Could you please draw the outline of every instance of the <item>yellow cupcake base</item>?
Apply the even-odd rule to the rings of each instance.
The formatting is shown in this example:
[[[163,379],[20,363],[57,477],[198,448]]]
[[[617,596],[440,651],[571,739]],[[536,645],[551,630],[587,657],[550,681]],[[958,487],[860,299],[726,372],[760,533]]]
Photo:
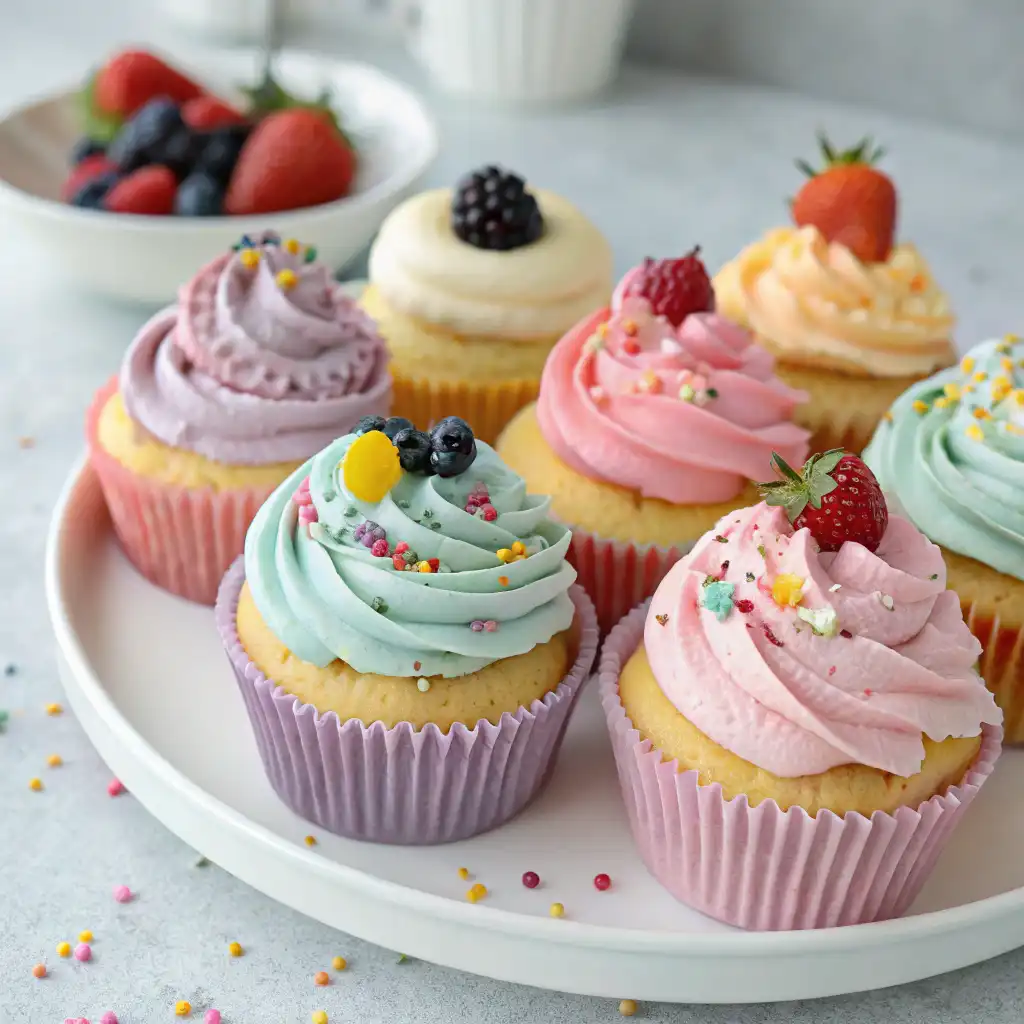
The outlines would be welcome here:
[[[916,807],[961,781],[977,757],[982,738],[949,738],[939,743],[924,737],[925,757],[920,771],[909,779],[863,765],[841,765],[823,773],[785,779],[764,770],[721,747],[680,714],[663,693],[654,676],[642,643],[621,671],[619,693],[624,710],[641,737],[650,741],[666,762],[677,760],[679,772],[696,771],[701,785],[720,784],[725,800],[746,794],[751,807],[771,799],[783,810],[799,806],[812,816],[825,809],[838,814],[859,813],[869,817],[876,811],[891,813],[902,806]]]

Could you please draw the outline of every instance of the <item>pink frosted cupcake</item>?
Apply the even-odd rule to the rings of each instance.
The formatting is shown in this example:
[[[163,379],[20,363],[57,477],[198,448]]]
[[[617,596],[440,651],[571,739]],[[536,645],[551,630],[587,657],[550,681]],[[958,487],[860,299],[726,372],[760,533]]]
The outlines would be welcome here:
[[[981,650],[964,623],[955,594],[947,590],[942,553],[904,518],[882,517],[880,540],[835,542],[814,525],[795,529],[783,510],[763,503],[728,514],[666,576],[648,606],[633,610],[612,632],[602,653],[600,687],[633,836],[650,871],[678,899],[715,918],[748,929],[798,929],[854,924],[900,915],[911,905],[961,815],[991,771],[1000,750],[1001,714],[974,668]]]
[[[792,423],[793,411],[807,395],[786,387],[774,374],[774,359],[743,330],[712,311],[713,299],[700,261],[693,255],[680,260],[646,264],[630,272],[616,290],[612,306],[578,323],[556,346],[545,365],[538,402],[522,411],[505,430],[497,446],[503,458],[525,478],[530,489],[551,495],[554,514],[573,529],[570,560],[596,606],[603,631],[609,630],[632,606],[651,595],[664,574],[695,540],[731,509],[757,499],[751,480],[767,475],[773,448],[795,463],[806,458],[808,433]]]
[[[99,390],[87,415],[87,433],[91,465],[98,475],[120,543],[138,570],[155,584],[191,600],[212,605],[223,573],[242,550],[247,527],[258,508],[295,467],[365,415],[387,413],[392,395],[385,345],[370,319],[345,295],[313,248],[267,235],[258,245],[246,238],[233,251],[211,262],[182,288],[179,303],[156,314],[138,333],[125,356],[119,377]]]

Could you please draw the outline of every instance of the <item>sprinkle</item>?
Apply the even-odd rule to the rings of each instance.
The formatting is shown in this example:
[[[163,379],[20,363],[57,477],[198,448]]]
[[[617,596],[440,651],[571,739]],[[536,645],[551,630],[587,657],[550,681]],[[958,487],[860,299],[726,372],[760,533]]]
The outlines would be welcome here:
[[[768,641],[775,646],[781,648],[786,645],[776,637],[768,623],[762,623],[762,631]]]
[[[311,1018],[312,1024],[328,1024],[328,1016],[326,1012],[322,1010],[317,1010],[312,1013]]]
[[[755,582],[755,576],[753,572],[748,572],[744,575],[747,582]]]
[[[776,577],[772,585],[771,593],[775,603],[783,607],[794,607],[800,604],[803,598],[802,589],[806,581],[801,577],[786,572]]]
[[[294,238],[290,238],[283,242],[283,248],[290,253],[294,255],[299,253],[301,246],[299,242]]]
[[[696,396],[696,390],[688,383],[684,383],[680,388],[678,392],[678,398],[685,402],[693,402]]]
[[[882,418],[884,422],[891,423],[893,422],[893,416],[891,412],[887,410],[883,415]]]
[[[347,960],[341,956],[335,956],[332,961],[332,966],[335,971],[344,971],[347,967]]]
[[[314,984],[321,987],[329,985],[330,979],[328,973],[321,970],[314,975]]]
[[[599,891],[607,891],[611,886],[611,879],[609,875],[605,873],[599,873],[594,877],[593,882],[595,888]]]
[[[108,1010],[104,1012],[100,1019],[100,1024],[118,1024],[118,1020],[113,1011]],[[206,1018],[206,1024],[220,1024],[220,1016],[218,1011],[208,1011]],[[211,1013],[217,1014],[216,1019],[211,1019],[209,1015]]]
[[[247,248],[241,251],[239,259],[245,269],[254,270],[260,263],[261,254],[256,250],[251,248]]]
[[[63,761],[60,755],[56,754],[50,754],[47,759],[47,765],[52,768],[58,767],[62,765]]]
[[[425,693],[430,690],[431,686],[429,679],[420,677],[417,681],[417,688],[421,693]]]
[[[74,952],[74,957],[81,962],[86,962],[90,960],[92,955],[91,946],[87,943],[83,942],[76,945]]]
[[[43,791],[44,786],[41,780],[37,777],[34,777],[29,780],[28,787],[35,792]]]
[[[57,703],[50,703],[45,706],[46,715],[56,716],[63,713],[63,708],[61,704]]]
[[[836,670],[836,666],[834,665],[830,667],[828,671],[828,675],[831,676],[835,674]]]
[[[108,783],[107,790],[109,797],[116,797],[125,792],[125,788],[119,780],[115,778]]]
[[[133,894],[129,887],[124,885],[114,886],[113,893],[113,897],[117,902],[122,903],[130,902],[133,898]]]
[[[976,390],[973,384],[966,384],[963,389],[964,393],[972,393]]]
[[[916,293],[923,291],[926,285],[926,280],[922,274],[915,274],[909,283],[909,290]]]
[[[807,622],[815,635],[829,637],[834,636],[838,628],[838,616],[833,608],[827,606],[819,609],[811,609],[803,607],[797,608],[797,614],[800,619]]]
[[[974,370],[975,364],[975,359],[969,356],[965,356],[961,361],[960,366],[961,371],[965,374],[970,374]]]
[[[719,534],[714,537],[714,541],[718,543],[725,544],[729,542],[725,536]]]
[[[844,638],[849,639],[853,637],[853,634],[849,630],[845,629],[841,629],[839,635]]]
[[[509,577],[505,576],[499,576],[498,581],[501,586],[509,586]]]
[[[540,883],[540,877],[535,871],[525,871],[522,876],[522,883],[526,888],[533,889],[537,888]]]
[[[565,912],[564,905],[558,901],[550,905],[549,912],[550,916],[554,918],[559,918],[563,917]]]
[[[913,410],[921,416],[929,411],[929,405],[925,402],[921,400],[915,400],[912,405]]]
[[[988,379],[988,374],[984,371],[980,370],[972,374],[972,380],[977,383],[981,383]]]
[[[743,614],[748,614],[754,611],[754,605],[752,601],[748,599],[740,599],[735,602],[736,610]]]
[[[1024,406],[1024,389],[1016,389],[1013,393],[1013,397],[1015,402],[1019,405]]]
[[[663,383],[653,370],[647,369],[640,377],[637,384],[637,389],[643,393],[652,394],[657,394],[661,392],[663,388]]]
[[[413,663],[413,667],[414,671],[419,671],[421,668],[421,663],[420,661],[416,661]]]
[[[94,937],[92,932],[89,930],[83,930],[78,937],[80,942],[85,943],[91,943]]]
[[[14,676],[17,671],[17,666],[12,663],[7,663],[4,668],[4,675],[9,678]]]
[[[470,874],[468,868],[464,867],[460,867],[457,872],[460,879],[467,880]]]
[[[1020,342],[1020,337],[1013,333],[1008,333],[1003,336],[1003,341],[1007,346],[1012,346]]]
[[[974,418],[981,421],[988,420],[992,418],[991,414],[988,409],[981,407],[976,407],[971,411]]]
[[[206,867],[210,865],[209,859],[201,855],[193,863],[193,867],[201,869]]]
[[[408,956],[404,953],[399,955],[399,957],[396,964],[402,964],[408,961]]]
[[[312,847],[317,845],[317,841],[315,837],[311,835],[306,835],[304,838],[304,842],[307,847]]]
[[[66,942],[60,942],[56,947],[57,954],[63,958],[68,958],[71,954],[71,947],[69,943],[65,941]]]
[[[968,426],[965,431],[966,436],[971,439],[977,441],[982,441],[984,438],[984,433],[981,427],[976,423]]]
[[[32,973],[35,978],[40,979],[46,977],[47,973],[47,969],[45,965],[41,963],[34,965]]]
[[[955,382],[949,382],[945,384],[943,389],[945,397],[954,400],[959,400],[961,396],[961,389],[959,384]]]
[[[758,552],[763,559],[767,557],[765,545],[760,544],[756,547]]]
[[[663,613],[655,615],[655,619],[661,626],[665,626],[668,620],[668,615]]]
[[[636,1001],[631,999],[625,999],[620,1001],[619,1006],[619,1011],[620,1015],[629,1017],[630,1016],[635,1016],[638,1010],[638,1005]]]
[[[318,251],[315,246],[310,245],[305,248],[304,261],[307,264],[313,263],[317,259]]]
[[[883,607],[890,611],[894,611],[894,600],[890,595],[883,593],[879,593],[879,600]]]
[[[934,573],[929,576],[930,581],[931,580],[937,580],[938,578],[938,573]]]
[[[839,583],[835,583],[829,587],[829,592],[836,592],[840,590],[842,585]]]
[[[937,409],[944,409],[950,406],[953,402],[953,400],[945,396],[941,396],[936,398],[932,406]]]
[[[475,883],[466,893],[466,898],[468,902],[475,903],[486,896],[488,892],[487,887],[480,883]]]
[[[175,1005],[175,1015],[181,1017],[190,1016],[192,1008],[190,1003],[186,1000],[180,1000]]]
[[[869,697],[873,695],[873,690],[869,688],[868,688],[863,691],[863,695],[866,697]]]
[[[382,598],[376,595],[372,600],[370,605],[372,610],[381,614],[385,614],[389,609],[387,602]]]
[[[278,272],[275,279],[279,287],[283,290],[287,291],[293,289],[298,283],[298,277],[294,270],[286,268]]]
[[[243,947],[236,941],[234,941],[229,944],[228,949],[229,955],[233,957],[241,957],[244,953]]]
[[[637,323],[631,319],[624,319],[622,322],[622,328],[625,334],[630,337],[635,337],[638,333],[639,329]]]
[[[724,621],[733,609],[733,597],[736,584],[714,580],[703,588],[701,594],[701,603],[705,609],[713,613],[719,622]]]
[[[596,403],[600,403],[607,397],[607,393],[603,387],[596,385],[589,387],[589,394],[592,400]]]

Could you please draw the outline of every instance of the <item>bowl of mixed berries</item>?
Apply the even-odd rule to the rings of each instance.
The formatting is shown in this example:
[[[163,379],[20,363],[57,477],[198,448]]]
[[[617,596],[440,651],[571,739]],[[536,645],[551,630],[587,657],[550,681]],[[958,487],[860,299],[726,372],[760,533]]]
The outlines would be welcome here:
[[[145,50],[126,50],[111,57],[79,87],[20,108],[0,121],[0,204],[60,269],[86,289],[122,299],[159,303],[173,298],[177,286],[241,235],[271,231],[310,240],[323,258],[339,269],[363,250],[390,209],[419,185],[438,148],[435,127],[419,100],[405,87],[372,67],[299,54],[279,55],[273,76],[259,74],[250,55],[220,54],[198,73]]]

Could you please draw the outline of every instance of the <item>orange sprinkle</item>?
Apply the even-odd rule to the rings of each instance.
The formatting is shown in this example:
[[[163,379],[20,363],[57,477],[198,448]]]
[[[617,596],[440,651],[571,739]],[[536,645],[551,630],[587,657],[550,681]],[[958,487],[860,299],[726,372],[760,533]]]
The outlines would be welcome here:
[[[926,283],[924,276],[920,274],[916,274],[911,280],[909,284],[910,290],[913,292],[920,292],[924,290]]]
[[[628,1017],[635,1016],[638,1010],[638,1005],[636,1001],[631,999],[625,999],[619,1002],[619,1011],[620,1015]]]
[[[625,334],[630,337],[635,337],[638,332],[638,326],[633,320],[623,320],[622,327]]]
[[[57,754],[50,754],[47,759],[47,763],[49,767],[60,767],[63,763],[62,758]]]
[[[304,836],[304,844],[310,847],[317,845],[317,841],[315,837],[311,835]]]
[[[41,963],[34,965],[32,973],[35,978],[40,979],[46,977],[47,973],[47,969],[45,965]]]
[[[509,582],[509,577],[505,576],[500,576],[498,579],[499,584],[502,586],[508,586]]]
[[[982,407],[975,407],[972,411],[974,418],[978,420],[987,420],[992,418],[990,411]]]
[[[464,880],[468,879],[469,875],[469,870],[465,867],[460,867],[458,870],[458,875],[460,879]]]
[[[913,410],[920,415],[923,415],[929,411],[929,407],[927,403],[919,399],[913,402],[912,405]]]
[[[314,980],[314,984],[318,986],[327,986],[330,981],[329,975],[323,971],[315,973]]]
[[[64,708],[58,703],[54,702],[46,705],[45,710],[48,715],[53,716],[62,714]]]

